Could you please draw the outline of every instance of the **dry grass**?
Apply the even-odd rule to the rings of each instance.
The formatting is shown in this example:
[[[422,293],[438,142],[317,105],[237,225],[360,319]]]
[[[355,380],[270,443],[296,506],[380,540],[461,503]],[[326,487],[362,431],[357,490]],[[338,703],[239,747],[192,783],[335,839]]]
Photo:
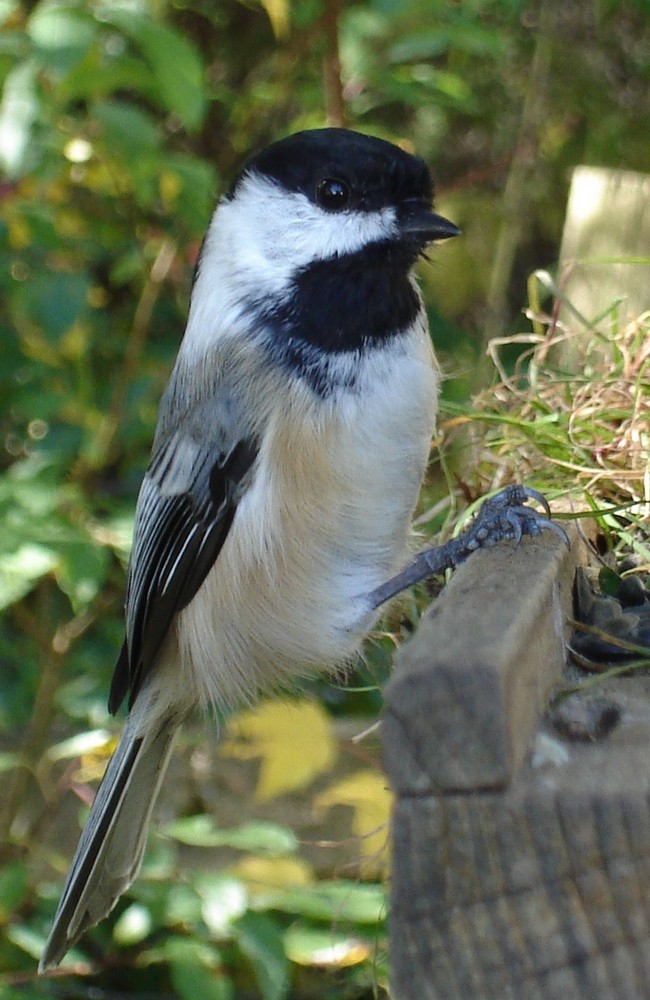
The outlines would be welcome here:
[[[487,349],[495,370],[495,383],[475,397],[469,409],[453,413],[440,424],[443,455],[462,446],[462,477],[455,476],[467,498],[472,500],[515,480],[543,490],[550,499],[570,495],[574,509],[598,510],[609,530],[621,530],[629,546],[631,534],[644,559],[650,561],[650,547],[646,544],[650,527],[650,312],[623,324],[611,322],[609,331],[568,329],[552,316],[529,312],[534,331],[492,341]],[[509,371],[505,359],[518,351],[522,352]]]

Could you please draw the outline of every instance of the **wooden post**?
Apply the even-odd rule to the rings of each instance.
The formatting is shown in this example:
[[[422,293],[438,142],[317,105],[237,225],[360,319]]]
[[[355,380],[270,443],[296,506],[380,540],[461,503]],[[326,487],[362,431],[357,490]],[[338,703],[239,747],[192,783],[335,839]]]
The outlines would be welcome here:
[[[390,915],[392,994],[396,1000],[642,1000],[650,998],[650,684],[642,678],[633,699],[621,694],[620,681],[608,691],[622,706],[619,723],[604,741],[589,742],[564,739],[542,719],[549,694],[565,668],[565,618],[571,611],[573,578],[580,545],[574,531],[571,551],[551,535],[476,553],[455,574],[399,656],[394,677],[388,686],[382,739],[386,770],[395,791]]]
[[[650,175],[598,167],[578,166],[573,172],[560,253],[561,281],[567,299],[588,321],[599,318],[622,298],[618,311],[622,323],[629,317],[636,317],[650,308]],[[581,329],[570,309],[564,306],[560,315],[572,329]],[[612,322],[609,318],[602,325],[609,331]],[[579,352],[569,359],[578,364]],[[585,329],[582,334],[588,337],[589,331]]]

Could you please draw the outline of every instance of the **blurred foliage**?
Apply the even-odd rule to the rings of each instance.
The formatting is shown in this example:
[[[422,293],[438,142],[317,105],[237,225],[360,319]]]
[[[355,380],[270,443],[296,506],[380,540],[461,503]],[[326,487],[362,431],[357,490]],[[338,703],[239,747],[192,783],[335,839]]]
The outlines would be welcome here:
[[[557,258],[569,168],[578,162],[650,170],[648,11],[646,1],[402,0],[219,0],[82,0],[67,3],[0,0],[0,392],[0,546],[2,791],[0,795],[0,996],[88,997],[91,985],[114,994],[185,998],[377,996],[386,984],[385,901],[380,881],[387,798],[375,750],[339,735],[352,716],[375,716],[400,620],[371,644],[352,688],[317,685],[321,707],[271,706],[258,715],[241,717],[221,751],[220,766],[244,769],[231,780],[240,810],[225,810],[198,779],[206,760],[197,735],[188,734],[183,750],[185,796],[167,818],[166,838],[153,837],[143,874],[111,919],[86,936],[70,960],[83,979],[35,980],[34,967],[78,831],[77,801],[87,802],[116,732],[104,706],[111,666],[121,640],[121,606],[135,495],[147,460],[157,405],[183,330],[193,263],[214,201],[248,152],[292,130],[332,123],[364,129],[417,149],[436,168],[440,209],[464,227],[465,238],[422,269],[434,334],[448,369],[461,376],[446,383],[449,398],[475,384],[489,291],[505,287],[492,273],[495,246],[505,231],[512,258],[505,270],[507,302],[492,294],[505,327],[516,326],[528,272]],[[258,818],[276,802],[281,810],[298,801],[317,831],[330,812],[352,817],[347,834],[357,846],[355,867],[324,847],[326,862],[309,859],[290,824]],[[277,779],[282,772],[294,776],[291,789]],[[347,748],[348,768],[340,771],[342,747]],[[231,851],[218,866],[213,851]]]

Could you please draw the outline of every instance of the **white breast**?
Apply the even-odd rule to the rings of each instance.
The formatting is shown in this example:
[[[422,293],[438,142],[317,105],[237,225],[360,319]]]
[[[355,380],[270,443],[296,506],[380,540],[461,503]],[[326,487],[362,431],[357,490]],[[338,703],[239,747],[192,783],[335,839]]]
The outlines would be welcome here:
[[[178,615],[175,632],[177,646],[165,654],[182,660],[182,674],[202,700],[223,708],[251,700],[259,693],[318,668],[334,669],[352,657],[373,621],[364,596],[394,573],[406,559],[409,527],[427,461],[436,408],[438,377],[425,324],[419,321],[410,333],[360,359],[355,386],[323,401],[296,380],[271,417],[261,447],[255,480],[238,508],[226,542],[212,570],[190,605]]]

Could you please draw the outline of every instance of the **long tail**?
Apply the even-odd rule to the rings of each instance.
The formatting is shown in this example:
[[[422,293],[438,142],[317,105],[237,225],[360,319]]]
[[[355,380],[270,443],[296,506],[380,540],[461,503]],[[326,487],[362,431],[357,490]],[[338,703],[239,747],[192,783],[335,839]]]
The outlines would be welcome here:
[[[144,852],[148,825],[180,723],[178,716],[162,722],[151,735],[135,735],[133,717],[127,719],[122,736],[99,788],[75,853],[49,937],[39,964],[39,972],[58,965],[65,954],[87,928],[92,926],[105,917],[138,874]]]

